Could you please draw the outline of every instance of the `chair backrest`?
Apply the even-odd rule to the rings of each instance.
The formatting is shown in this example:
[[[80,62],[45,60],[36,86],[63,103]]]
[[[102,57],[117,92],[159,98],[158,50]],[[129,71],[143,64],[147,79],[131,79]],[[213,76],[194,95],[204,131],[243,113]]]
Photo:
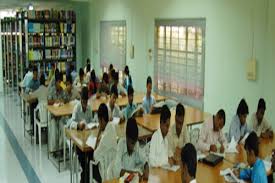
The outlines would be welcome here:
[[[190,141],[197,149],[197,144],[199,139],[200,131],[200,129],[199,128],[195,128],[191,130],[190,133]]]
[[[39,106],[39,111],[40,123],[47,123],[47,109],[46,105],[48,104],[44,103],[40,103],[38,104]]]
[[[115,148],[110,149],[105,155],[101,156],[103,157],[99,160],[99,170],[101,175],[102,181],[108,180],[107,179],[107,172],[109,167],[112,163],[114,159],[116,156],[117,149]]]

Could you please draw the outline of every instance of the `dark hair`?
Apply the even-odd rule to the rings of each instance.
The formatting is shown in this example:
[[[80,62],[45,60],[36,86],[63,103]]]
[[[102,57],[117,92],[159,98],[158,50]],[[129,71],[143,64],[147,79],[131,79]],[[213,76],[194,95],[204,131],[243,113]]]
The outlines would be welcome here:
[[[264,99],[262,98],[260,98],[258,102],[258,108],[257,106],[258,111],[260,109],[266,110],[266,104]]]
[[[92,65],[88,64],[87,63],[86,72],[89,72],[91,70],[91,66]]]
[[[226,118],[225,111],[222,109],[220,109],[217,113],[217,115],[218,117],[223,119],[224,120],[224,124],[225,124]]]
[[[128,77],[129,75],[129,69],[127,65],[126,64],[124,71],[124,72]]]
[[[185,110],[184,106],[180,103],[178,103],[176,107],[176,115],[179,116],[185,116]]]
[[[114,69],[112,70],[111,71],[110,76],[111,76],[113,80],[116,76],[114,75],[116,75],[116,71]]]
[[[98,109],[98,119],[104,118],[102,119],[106,122],[110,121],[109,120],[108,111],[108,109],[105,103],[101,103]]]
[[[160,119],[160,123],[166,123],[166,120],[170,118],[171,117],[171,113],[167,105],[163,105],[161,109]]]
[[[33,66],[33,72],[38,72],[38,68],[35,66]]]
[[[70,72],[74,71],[74,65],[72,63],[70,66]]]
[[[88,88],[87,87],[83,87],[81,91],[81,99],[84,100],[88,100],[89,99],[88,94]]]
[[[111,95],[114,94],[117,98],[118,96],[118,91],[117,87],[113,84],[111,88]]]
[[[146,85],[151,84],[152,84],[152,80],[151,76],[149,76],[147,77],[147,81]]]
[[[45,77],[43,73],[42,73],[40,77],[40,85],[45,85]]]
[[[112,75],[113,80],[115,81],[119,81],[119,73],[118,72],[114,72],[114,75]]]
[[[188,172],[188,173],[191,177],[195,178],[196,174],[197,166],[197,153],[195,148],[193,144],[189,143],[188,143],[182,148],[181,153],[181,157],[182,163],[186,165]]]
[[[110,64],[109,66],[109,70],[113,70],[113,64]]]
[[[248,106],[245,100],[246,99],[242,99],[239,104],[237,110],[237,114],[238,116],[246,114],[249,114]]]
[[[83,68],[80,68],[79,71],[79,76],[84,76],[84,72]]]
[[[109,78],[107,73],[105,71],[103,74],[102,80],[106,82],[107,83],[109,83]]]
[[[256,157],[257,155],[258,157],[259,151],[259,140],[257,135],[253,130],[248,136],[245,142],[245,146],[244,146],[246,150],[251,151],[253,151]]]
[[[88,57],[86,61],[87,64],[90,63],[90,59]]]
[[[69,74],[67,74],[66,77],[66,81],[70,83],[70,84],[74,83],[72,81],[72,76]]]
[[[133,95],[134,94],[134,90],[132,86],[130,85],[127,90],[128,97],[129,95]]]
[[[132,118],[132,117],[128,119],[126,127],[126,137],[132,139],[133,141],[137,141],[138,139],[138,128],[135,118]]]
[[[56,73],[55,71],[55,82],[62,81],[63,81],[63,77],[62,73],[58,72],[60,71],[58,69]]]
[[[96,76],[94,68],[91,72],[90,76],[90,80],[94,83],[94,87],[92,93],[96,93],[97,91],[96,80]]]

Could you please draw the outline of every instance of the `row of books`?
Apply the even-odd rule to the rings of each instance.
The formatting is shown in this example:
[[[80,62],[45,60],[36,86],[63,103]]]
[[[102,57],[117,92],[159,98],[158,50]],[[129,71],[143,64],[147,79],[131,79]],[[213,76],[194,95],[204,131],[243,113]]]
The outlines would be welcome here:
[[[45,43],[46,47],[57,46],[74,46],[75,44],[75,37],[70,35],[69,36],[65,36],[61,35],[63,36],[46,36],[45,39]]]
[[[71,49],[46,49],[45,52],[45,58],[48,59],[59,59],[72,58],[74,54],[73,55],[73,50]]]
[[[28,59],[31,61],[38,60],[42,60],[43,58],[43,50],[29,50],[28,55]]]
[[[29,36],[28,38],[28,42],[30,47],[37,47],[45,45],[44,44],[44,37],[42,36]]]
[[[35,10],[30,10],[32,11],[28,11],[28,18],[31,19],[53,19],[70,20],[75,20],[76,18],[75,12],[71,10],[60,10],[62,11],[54,10],[39,10],[41,11]]]
[[[72,23],[49,23],[45,24],[45,32],[50,33],[75,33],[75,23],[71,24]]]
[[[33,23],[29,22],[28,25],[28,32],[33,33],[43,33],[44,31],[44,24],[37,23]]]

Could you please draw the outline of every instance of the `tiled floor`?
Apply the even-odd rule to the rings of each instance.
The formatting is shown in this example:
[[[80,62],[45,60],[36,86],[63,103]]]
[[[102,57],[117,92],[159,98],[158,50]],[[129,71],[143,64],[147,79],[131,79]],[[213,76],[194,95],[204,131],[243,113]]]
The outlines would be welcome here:
[[[0,112],[5,119],[9,127],[13,133],[19,145],[22,149],[26,157],[37,176],[40,182],[56,182],[60,183],[65,182],[67,183],[70,182],[70,175],[68,170],[59,173],[56,167],[48,160],[47,153],[47,145],[42,145],[42,152],[40,156],[39,150],[39,146],[35,144],[31,144],[29,138],[25,138],[23,132],[23,120],[21,117],[19,102],[19,97],[14,93],[11,95],[12,92],[6,91],[0,95]],[[0,125],[0,140],[1,138],[0,146],[1,144],[0,153],[0,182],[27,182],[28,180],[23,170],[20,165],[18,158],[15,152],[17,148],[13,149],[9,142],[7,135],[5,134],[4,127]]]

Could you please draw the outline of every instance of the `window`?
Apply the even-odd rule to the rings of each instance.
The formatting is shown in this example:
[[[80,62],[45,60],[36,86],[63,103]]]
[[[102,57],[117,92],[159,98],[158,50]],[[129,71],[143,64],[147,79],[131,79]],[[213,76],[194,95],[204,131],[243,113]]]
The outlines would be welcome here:
[[[126,21],[101,21],[100,28],[101,28],[100,35],[100,64],[102,68],[106,67],[108,68],[111,63],[115,66],[114,67],[121,71],[123,70],[126,64]]]
[[[155,72],[154,76],[156,85],[155,86],[156,91],[164,95],[175,97],[187,104],[201,109],[203,108],[204,88],[204,70],[205,48],[205,19],[178,19],[176,20],[156,20],[155,25]]]

